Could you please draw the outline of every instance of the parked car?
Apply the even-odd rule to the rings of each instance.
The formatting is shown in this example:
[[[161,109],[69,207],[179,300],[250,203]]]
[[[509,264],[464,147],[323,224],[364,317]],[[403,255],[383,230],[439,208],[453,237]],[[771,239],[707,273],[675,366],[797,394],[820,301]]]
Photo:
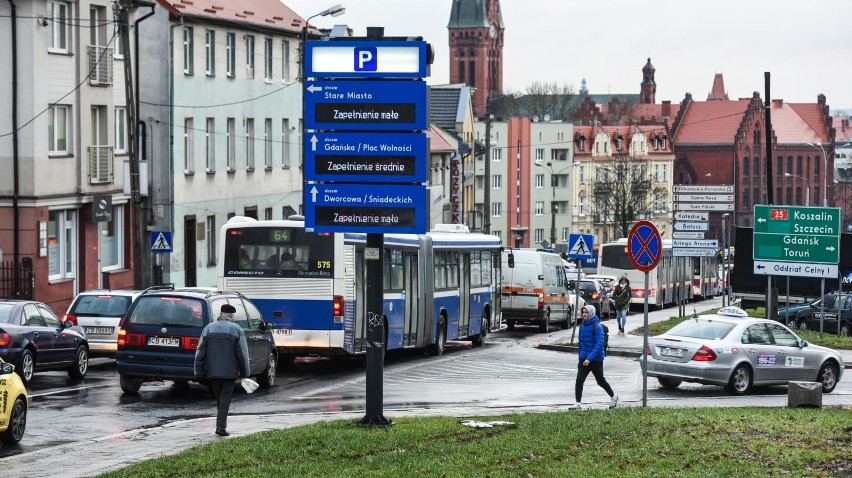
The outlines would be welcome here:
[[[540,332],[547,332],[552,324],[557,323],[562,328],[567,328],[579,319],[579,308],[575,309],[578,302],[581,308],[585,303],[569,292],[565,279],[562,259],[559,255],[547,252],[527,249],[507,249],[502,252],[502,272],[501,283],[502,303],[501,307],[503,319],[511,330],[518,324],[538,324]]]
[[[591,305],[595,307],[598,316],[603,320],[610,319],[615,311],[614,304],[609,295],[609,290],[599,280],[586,278],[579,281],[579,286],[576,285],[578,281],[569,281],[569,289],[579,291],[581,297],[587,305]]]
[[[618,284],[619,278],[613,275],[592,274],[585,277],[587,279],[594,279],[600,281],[607,290],[610,304],[610,308],[613,312],[616,310],[615,303],[612,297],[612,293],[614,293],[615,288]]]
[[[267,388],[274,385],[278,361],[278,355],[271,331],[256,306],[248,299],[236,292],[217,291],[202,288],[162,289],[147,291],[136,298],[119,326],[116,359],[116,366],[120,379],[120,386],[125,393],[137,393],[144,382],[168,380],[185,384],[191,381],[205,382],[194,375],[194,357],[204,326],[217,319],[222,305],[227,303],[233,305],[237,311],[234,320],[245,331],[250,357],[250,376],[256,376],[260,386]]]
[[[2,400],[0,404],[0,442],[7,444],[16,444],[22,439],[25,432],[28,406],[28,395],[24,384],[20,377],[14,373],[15,368],[13,364],[7,363],[0,358],[0,396]]]
[[[69,321],[81,330],[89,342],[91,356],[103,356],[114,357],[117,349],[118,326],[120,319],[124,317],[134,299],[140,295],[142,291],[130,290],[92,290],[79,293],[69,307],[62,321]]]
[[[819,330],[819,314],[821,306],[827,312],[834,310],[832,318],[836,320],[837,298],[837,292],[831,292],[824,295],[823,298],[818,298],[804,304],[791,305],[789,308],[779,306],[779,311],[777,317],[778,322],[785,323],[788,327],[804,330],[811,328],[814,330]],[[843,293],[844,299],[847,309],[852,303],[852,294]]]
[[[824,394],[832,392],[843,374],[843,360],[837,351],[824,347],[809,344],[785,326],[775,321],[748,317],[744,311],[736,307],[724,307],[714,314],[693,317],[675,326],[666,333],[650,338],[647,352],[648,376],[656,377],[663,388],[676,388],[682,381],[725,386],[729,392],[739,395],[748,393],[753,386],[784,384],[797,380],[821,382]]]
[[[71,322],[61,322],[58,316],[46,305],[40,302],[25,300],[0,300],[0,358],[15,365],[15,370],[25,384],[29,383],[36,371],[64,370],[73,379],[83,379],[88,371],[89,349],[88,341],[82,334],[72,329]]]
[[[821,329],[826,333],[833,334],[838,334],[838,324],[839,326],[839,336],[849,337],[852,330],[852,294],[843,293],[840,299],[835,298],[832,306],[824,309],[821,316],[818,304],[810,317],[806,319],[805,327],[809,330],[818,331]],[[838,322],[838,308],[840,311],[840,319]],[[821,325],[820,323],[820,317],[824,317]]]

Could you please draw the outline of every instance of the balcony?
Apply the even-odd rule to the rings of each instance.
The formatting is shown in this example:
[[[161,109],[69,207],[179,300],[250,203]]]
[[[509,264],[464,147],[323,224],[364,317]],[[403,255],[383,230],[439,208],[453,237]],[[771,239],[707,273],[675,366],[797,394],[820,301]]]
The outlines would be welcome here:
[[[90,75],[89,80],[90,85],[97,86],[109,86],[113,84],[113,48],[109,47],[95,46],[90,45],[87,47],[88,53]]]
[[[88,177],[90,184],[108,184],[114,182],[114,146],[92,146],[88,147],[89,164]]]

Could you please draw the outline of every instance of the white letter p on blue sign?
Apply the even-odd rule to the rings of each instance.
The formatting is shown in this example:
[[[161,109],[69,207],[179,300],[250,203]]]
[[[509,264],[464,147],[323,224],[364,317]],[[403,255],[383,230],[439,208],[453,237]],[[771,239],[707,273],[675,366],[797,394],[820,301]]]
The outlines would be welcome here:
[[[356,47],[354,50],[354,71],[377,71],[377,51],[375,47]]]

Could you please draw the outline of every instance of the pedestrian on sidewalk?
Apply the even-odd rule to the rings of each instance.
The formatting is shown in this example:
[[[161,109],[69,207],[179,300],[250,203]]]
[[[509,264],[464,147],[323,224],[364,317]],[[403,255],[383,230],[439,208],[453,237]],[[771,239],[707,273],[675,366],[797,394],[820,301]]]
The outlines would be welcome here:
[[[605,341],[604,332],[594,306],[586,305],[581,312],[583,321],[580,327],[578,339],[578,351],[579,361],[575,387],[575,395],[576,403],[568,409],[577,410],[582,409],[582,396],[584,383],[589,373],[593,374],[598,385],[602,387],[610,397],[609,408],[615,408],[619,399],[604,377],[603,366],[605,355],[604,345]]]
[[[626,321],[629,309],[631,298],[631,293],[630,282],[626,275],[622,275],[614,290],[614,299],[616,310],[616,315],[619,331],[622,335],[625,331]]]
[[[207,325],[202,331],[195,356],[194,371],[196,377],[204,378],[208,380],[216,401],[217,415],[215,434],[221,436],[228,436],[227,427],[227,417],[235,383],[238,378],[247,378],[250,372],[247,342],[245,334],[241,327],[233,322],[236,311],[235,307],[229,304],[223,304],[221,308],[219,319]]]

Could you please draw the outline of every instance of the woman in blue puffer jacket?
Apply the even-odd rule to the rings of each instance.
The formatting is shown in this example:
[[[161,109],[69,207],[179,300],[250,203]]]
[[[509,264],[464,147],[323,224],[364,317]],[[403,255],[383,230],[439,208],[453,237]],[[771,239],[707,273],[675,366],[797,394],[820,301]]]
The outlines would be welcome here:
[[[578,371],[575,386],[575,404],[568,408],[577,410],[582,409],[582,395],[584,383],[589,373],[593,374],[598,385],[602,387],[610,397],[610,403],[609,408],[614,408],[618,402],[618,398],[604,377],[603,368],[603,362],[605,357],[604,342],[604,333],[594,307],[590,305],[586,305],[581,312],[583,321],[580,327],[578,340],[579,348],[578,352],[579,358]]]

